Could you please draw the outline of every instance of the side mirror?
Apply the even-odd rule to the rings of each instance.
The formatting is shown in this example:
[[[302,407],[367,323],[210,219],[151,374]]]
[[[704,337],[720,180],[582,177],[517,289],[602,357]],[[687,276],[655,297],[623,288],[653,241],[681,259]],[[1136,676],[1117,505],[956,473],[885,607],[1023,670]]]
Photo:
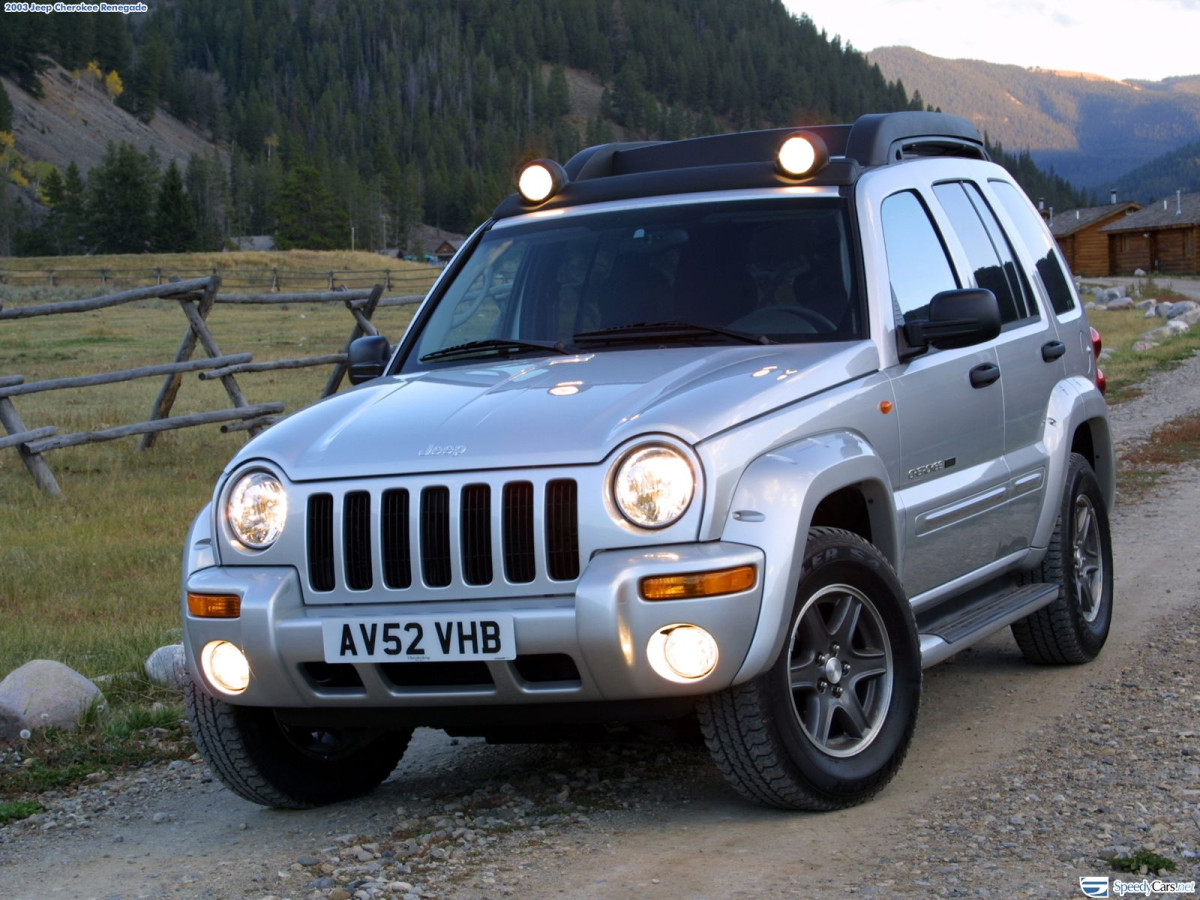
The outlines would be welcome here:
[[[993,339],[1001,332],[1001,321],[998,303],[993,293],[988,289],[971,288],[944,291],[935,295],[930,302],[928,318],[906,323],[904,327],[904,337],[911,348],[922,350],[930,346],[940,349],[952,349],[966,347]]]
[[[357,385],[378,377],[383,374],[390,356],[390,348],[388,340],[382,336],[366,336],[354,340],[349,347],[347,363],[348,378],[351,384]]]

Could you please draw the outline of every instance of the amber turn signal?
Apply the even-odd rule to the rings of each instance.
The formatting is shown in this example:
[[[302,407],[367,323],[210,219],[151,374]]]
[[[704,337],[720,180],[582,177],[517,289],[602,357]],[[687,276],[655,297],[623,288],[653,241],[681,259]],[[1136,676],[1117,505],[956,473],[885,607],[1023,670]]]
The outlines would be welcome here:
[[[188,611],[193,616],[200,618],[240,618],[240,611],[241,597],[237,595],[214,595],[200,594],[189,592],[187,596]]]
[[[640,589],[643,598],[650,601],[690,599],[743,592],[753,587],[756,582],[756,569],[752,564],[728,569],[707,572],[648,577],[641,580]]]

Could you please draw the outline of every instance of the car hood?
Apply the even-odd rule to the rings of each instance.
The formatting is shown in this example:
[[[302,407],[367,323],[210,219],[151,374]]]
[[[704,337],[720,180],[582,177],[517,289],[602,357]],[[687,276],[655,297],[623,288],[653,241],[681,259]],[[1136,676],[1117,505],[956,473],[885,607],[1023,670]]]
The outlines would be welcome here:
[[[381,378],[325,400],[286,418],[246,445],[229,468],[251,459],[271,459],[294,481],[599,462],[625,440],[644,434],[669,434],[691,444],[773,410],[878,370],[878,356],[872,343],[854,343],[612,350],[576,355],[456,365],[410,375]]]

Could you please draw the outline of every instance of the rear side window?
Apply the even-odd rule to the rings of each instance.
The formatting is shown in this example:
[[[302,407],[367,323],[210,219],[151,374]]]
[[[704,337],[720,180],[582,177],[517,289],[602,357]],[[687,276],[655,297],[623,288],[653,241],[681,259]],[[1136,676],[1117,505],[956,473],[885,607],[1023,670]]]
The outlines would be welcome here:
[[[1006,181],[991,181],[992,188],[1004,208],[1016,226],[1018,235],[1030,255],[1036,262],[1036,269],[1056,314],[1062,315],[1076,308],[1075,295],[1051,239],[1039,218],[1026,199],[1015,186]]]
[[[906,191],[889,196],[882,202],[881,215],[896,324],[928,318],[929,302],[936,293],[960,287],[941,239],[923,203],[915,193]]]
[[[1019,267],[1001,228],[975,186],[960,181],[935,186],[934,191],[951,222],[971,265],[977,286],[992,291],[998,301],[1002,323],[1014,322],[1037,315],[1037,309],[1023,271]]]

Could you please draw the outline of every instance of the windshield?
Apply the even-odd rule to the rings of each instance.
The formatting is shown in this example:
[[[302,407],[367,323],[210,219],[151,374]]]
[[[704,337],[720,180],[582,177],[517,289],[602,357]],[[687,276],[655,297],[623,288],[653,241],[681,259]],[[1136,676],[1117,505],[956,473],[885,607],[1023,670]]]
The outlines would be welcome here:
[[[844,202],[836,198],[807,197],[652,207],[538,220],[508,220],[486,233],[456,276],[425,315],[403,365],[406,371],[476,359],[623,348],[632,345],[838,341],[862,338],[865,328]]]

